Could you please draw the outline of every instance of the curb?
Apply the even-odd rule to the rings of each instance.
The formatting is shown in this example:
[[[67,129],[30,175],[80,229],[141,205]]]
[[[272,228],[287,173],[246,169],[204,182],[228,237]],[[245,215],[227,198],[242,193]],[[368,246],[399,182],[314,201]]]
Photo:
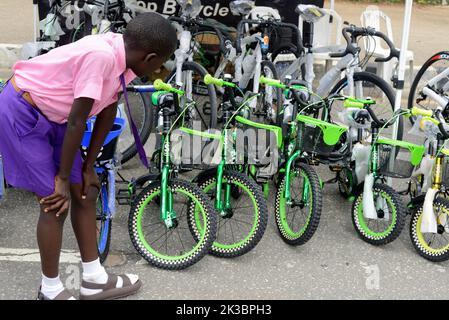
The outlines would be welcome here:
[[[0,68],[11,68],[14,64],[14,63],[20,59],[20,56],[23,45],[13,44],[0,44]]]

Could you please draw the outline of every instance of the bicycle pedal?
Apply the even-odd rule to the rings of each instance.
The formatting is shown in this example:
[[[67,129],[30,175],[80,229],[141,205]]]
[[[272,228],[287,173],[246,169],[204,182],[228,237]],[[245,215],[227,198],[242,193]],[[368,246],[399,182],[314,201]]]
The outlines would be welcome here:
[[[116,199],[119,205],[132,205],[130,204],[134,201],[135,195],[130,194],[130,193],[129,189],[119,189],[117,195],[116,194]]]

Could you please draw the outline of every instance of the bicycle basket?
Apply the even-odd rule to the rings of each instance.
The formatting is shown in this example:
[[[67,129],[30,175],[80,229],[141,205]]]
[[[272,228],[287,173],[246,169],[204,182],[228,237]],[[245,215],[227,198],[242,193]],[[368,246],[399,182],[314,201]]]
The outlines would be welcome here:
[[[298,149],[306,152],[325,156],[330,154],[335,150],[335,146],[340,140],[342,134],[346,132],[348,128],[303,115],[297,115],[298,127]]]
[[[298,55],[300,55],[299,49],[302,45],[297,41],[301,41],[300,38],[301,37],[298,30],[293,30],[288,27],[277,26],[273,26],[270,35],[269,52],[272,53],[289,53],[287,54],[295,53]]]
[[[111,130],[107,136],[104,142],[100,152],[96,160],[98,162],[107,161],[113,159],[116,151],[118,140],[125,126],[125,119],[117,117],[114,122],[113,126]],[[88,147],[89,147],[93,132],[96,117],[93,117],[87,121],[86,125],[86,129],[81,145],[81,154],[84,160],[87,156]]]
[[[378,147],[378,173],[384,176],[395,178],[410,178],[414,169],[422,160],[425,150],[424,146],[417,145],[402,141],[381,138],[376,143]]]

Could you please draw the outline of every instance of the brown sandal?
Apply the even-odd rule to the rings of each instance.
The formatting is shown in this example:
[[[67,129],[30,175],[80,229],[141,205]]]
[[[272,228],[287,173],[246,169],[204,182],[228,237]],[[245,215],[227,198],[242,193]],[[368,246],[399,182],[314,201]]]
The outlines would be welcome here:
[[[102,292],[96,294],[90,295],[84,295],[80,294],[80,300],[109,300],[121,298],[134,294],[139,290],[142,284],[140,279],[133,285],[127,275],[116,275],[108,274],[108,281],[104,284],[99,284],[85,281],[84,279],[82,282],[82,288],[96,290],[102,290]],[[122,278],[123,283],[121,288],[117,288],[118,277]]]
[[[44,295],[41,291],[41,286],[38,291],[38,296],[37,300],[68,300],[71,298],[75,298],[72,293],[70,293],[66,288],[53,299],[51,299]]]

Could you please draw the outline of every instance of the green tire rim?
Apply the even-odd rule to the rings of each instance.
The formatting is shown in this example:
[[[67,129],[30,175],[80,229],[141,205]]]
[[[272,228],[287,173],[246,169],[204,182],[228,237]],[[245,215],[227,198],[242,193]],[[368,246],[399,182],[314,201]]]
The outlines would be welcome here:
[[[287,219],[286,208],[287,207],[286,200],[284,195],[285,193],[285,181],[282,189],[278,191],[282,193],[279,203],[279,208],[280,222],[284,232],[286,233],[286,235],[294,239],[300,238],[306,230],[310,222],[312,215],[313,211],[313,200],[312,191],[311,185],[308,177],[302,169],[300,174],[307,182],[309,194],[309,213],[306,222],[302,228],[297,232],[292,229],[288,223]],[[298,177],[298,171],[291,172],[291,177],[294,178]],[[291,179],[291,183],[294,181]]]
[[[213,247],[223,250],[228,251],[236,250],[244,245],[249,242],[256,232],[258,227],[260,218],[259,211],[257,210],[258,206],[254,194],[244,185],[238,181],[234,180],[232,183],[245,191],[250,197],[256,213],[254,218],[252,227],[249,233],[245,238],[240,241],[233,244],[223,244],[218,242],[214,240]],[[204,187],[203,186],[203,190],[206,194],[210,191],[216,186],[216,179],[211,179],[209,184]],[[201,225],[198,220],[197,208],[195,208],[195,213],[196,229],[203,233]],[[227,183],[229,179],[223,178],[223,183]]]
[[[378,192],[381,197],[386,200],[388,205],[391,210],[391,222],[386,230],[382,232],[375,232],[370,229],[367,224],[364,217],[363,212],[363,208],[362,201],[358,201],[356,210],[358,223],[357,224],[361,229],[361,230],[366,236],[371,237],[375,239],[382,239],[388,236],[392,231],[396,224],[397,218],[397,213],[396,208],[393,204],[393,201],[389,195],[383,191],[379,190],[375,190],[374,192]],[[359,197],[363,197],[362,193]]]
[[[202,230],[200,233],[200,238],[196,245],[191,250],[184,254],[180,256],[170,256],[162,254],[157,251],[148,244],[143,233],[142,224],[142,219],[144,212],[145,207],[158,195],[159,195],[162,190],[158,189],[148,196],[146,198],[143,203],[139,208],[138,215],[136,220],[136,224],[138,235],[140,241],[147,250],[154,256],[167,261],[180,261],[185,260],[189,257],[195,254],[200,248],[204,246],[206,233],[206,228],[202,228]],[[178,188],[174,191],[185,195],[191,199],[195,203],[196,211],[200,211],[204,222],[206,223],[207,219],[205,210],[196,197],[196,196],[185,190],[181,188]]]
[[[437,256],[443,254],[449,250],[449,243],[445,246],[441,248],[437,249],[430,247],[425,240],[423,233],[419,230],[421,230],[421,225],[423,216],[423,212],[421,210],[421,213],[416,224],[416,229],[415,231],[419,245],[432,255],[436,255]],[[449,211],[446,211],[446,215],[449,215]],[[441,209],[444,209],[444,206],[440,206]],[[449,219],[449,217],[446,218]]]

